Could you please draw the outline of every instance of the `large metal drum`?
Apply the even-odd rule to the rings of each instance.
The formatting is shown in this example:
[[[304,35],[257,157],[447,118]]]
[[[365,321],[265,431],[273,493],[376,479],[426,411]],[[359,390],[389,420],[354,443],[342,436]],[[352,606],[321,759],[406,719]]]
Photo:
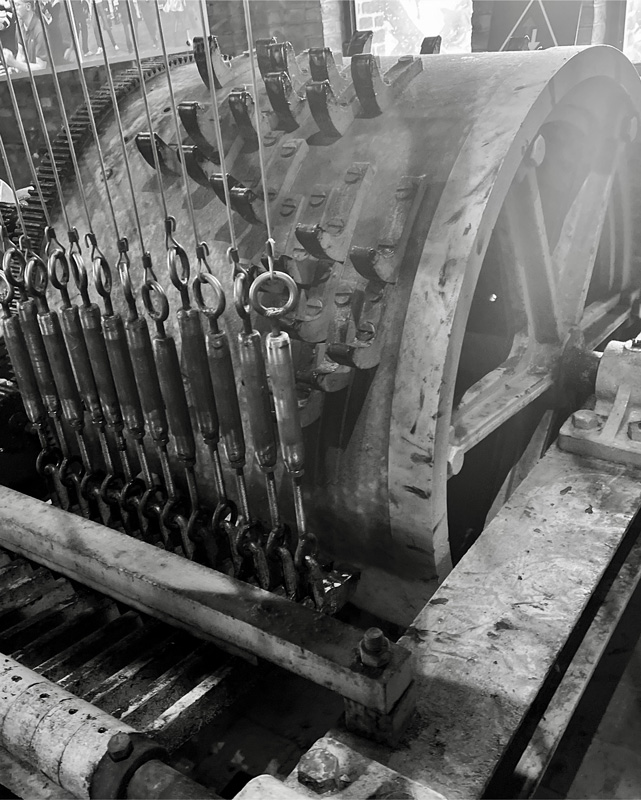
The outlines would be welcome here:
[[[614,48],[555,48],[542,52],[428,56],[393,68],[414,73],[378,116],[358,112],[339,137],[322,136],[308,109],[301,107],[294,131],[268,130],[274,117],[266,97],[261,97],[270,206],[277,256],[302,289],[299,307],[284,322],[294,341],[306,443],[305,499],[311,526],[327,555],[363,570],[355,600],[363,607],[401,623],[409,621],[480,528],[496,494],[554,400],[550,392],[571,332],[582,332],[587,349],[594,348],[627,320],[640,280],[631,227],[639,212],[630,187],[637,160],[636,132],[641,105],[641,84],[633,66]],[[155,174],[136,148],[135,135],[148,129],[139,90],[131,90],[120,104],[147,247],[175,314],[180,298],[167,279],[163,219]],[[231,269],[225,254],[229,239],[224,205],[211,187],[189,183],[199,235],[211,245],[210,265],[225,287],[228,301],[223,323],[233,340],[241,325],[232,301]],[[230,89],[250,82],[248,60],[235,59],[232,77],[218,93],[230,174],[255,192],[260,216],[260,170],[255,146],[243,137],[226,104]],[[142,280],[138,243],[115,120],[110,112],[100,118],[101,144],[107,160],[119,227],[130,240],[133,279],[138,291]],[[117,262],[116,239],[98,172],[95,145],[88,134],[80,163],[94,227],[110,263]],[[176,139],[164,72],[147,81],[153,128],[166,143]],[[195,247],[182,178],[163,177],[169,211],[177,219],[176,236],[193,258]],[[176,102],[195,101],[208,108],[209,96],[194,62],[173,66],[171,76]],[[265,226],[234,213],[241,258],[255,261],[264,252]],[[250,481],[250,501],[258,516],[267,516],[261,473],[255,469]],[[209,463],[203,446],[198,465],[199,487],[204,497],[212,496]],[[67,183],[68,215],[82,227],[83,213],[76,187]],[[311,245],[294,234],[295,225],[320,226]],[[293,516],[287,476],[280,476],[282,510]],[[115,286],[116,306],[123,307],[120,288]]]

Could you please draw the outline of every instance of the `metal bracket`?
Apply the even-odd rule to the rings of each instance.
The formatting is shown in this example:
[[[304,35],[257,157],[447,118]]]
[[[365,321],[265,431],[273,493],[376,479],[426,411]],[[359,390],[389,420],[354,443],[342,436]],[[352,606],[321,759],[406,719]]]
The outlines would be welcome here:
[[[299,242],[310,255],[321,260],[344,262],[347,246],[353,234],[360,212],[371,173],[369,163],[354,162],[346,171],[343,180],[343,185],[332,189],[321,220],[314,225],[303,221],[296,226],[296,237]]]
[[[118,733],[111,737],[108,746],[108,750],[98,764],[92,778],[90,793],[92,800],[114,800],[125,796],[128,784],[140,766],[149,761],[154,760],[166,761],[168,757],[166,750],[161,746],[142,733]]]
[[[427,187],[424,177],[403,176],[388,203],[388,212],[383,228],[378,225],[379,217],[372,215],[373,223],[359,228],[358,237],[360,241],[377,242],[376,247],[356,245],[350,249],[350,259],[355,269],[367,280],[382,281],[388,283],[395,283],[404,255],[414,222]]]
[[[641,341],[634,340],[626,342],[610,342],[603,353],[597,371],[594,408],[579,409],[562,425],[558,441],[561,449],[574,453],[608,460],[637,467],[641,466]]]

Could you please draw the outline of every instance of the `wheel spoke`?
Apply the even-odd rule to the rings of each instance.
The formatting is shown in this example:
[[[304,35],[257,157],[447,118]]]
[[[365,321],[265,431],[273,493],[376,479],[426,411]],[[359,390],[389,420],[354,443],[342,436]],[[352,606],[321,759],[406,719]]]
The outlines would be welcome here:
[[[503,209],[499,223],[504,246],[512,251],[514,268],[523,287],[524,300],[532,337],[539,342],[553,342],[559,340],[558,315],[555,298],[555,275],[547,236],[535,166],[523,167],[522,173],[512,186]]]
[[[560,276],[558,284],[558,300],[561,326],[565,330],[579,323],[583,312],[600,242],[608,212],[617,165],[622,147],[611,140],[605,140],[595,164],[583,183],[565,219],[561,235],[553,254],[554,271]]]
[[[547,353],[550,348],[532,346],[525,331],[516,336],[510,357],[502,364],[490,372],[468,389],[452,416],[453,436],[451,443],[455,448],[465,453],[550,387],[552,383],[551,370]]]

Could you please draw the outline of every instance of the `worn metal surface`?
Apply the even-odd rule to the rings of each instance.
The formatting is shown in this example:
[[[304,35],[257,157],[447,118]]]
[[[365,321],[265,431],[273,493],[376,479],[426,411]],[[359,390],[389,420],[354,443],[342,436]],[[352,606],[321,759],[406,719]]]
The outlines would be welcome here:
[[[641,501],[639,471],[603,461],[581,458],[552,449],[533,470],[399,641],[413,652],[416,666],[417,714],[397,750],[371,745],[356,737],[341,733],[341,739],[397,771],[452,798],[481,797],[501,763],[509,760],[513,770],[521,752],[509,750],[515,738],[524,749],[526,742],[518,737],[522,725],[536,722],[534,703],[553,691],[550,681],[560,676],[554,669],[562,652],[569,660],[570,635],[581,621],[586,606],[618,548]]]
[[[286,786],[296,791],[303,797],[312,798],[319,795],[355,800],[366,797],[406,798],[410,800],[443,800],[443,795],[426,786],[409,779],[404,775],[362,755],[334,737],[327,735],[314,744],[285,782]],[[336,767],[336,782],[324,792],[318,791],[309,781],[309,766],[305,767],[306,761],[320,756],[333,759]]]
[[[47,798],[71,796],[57,784],[72,786],[74,794],[86,794],[87,776],[100,753],[107,728],[91,721],[109,719],[121,729],[144,731],[171,752],[252,688],[256,677],[252,666],[166,625],[118,608],[112,600],[77,586],[23,559],[0,549],[0,578],[3,590],[17,580],[28,583],[32,575],[37,578],[30,592],[7,594],[0,621],[0,649],[7,654],[0,678],[0,735],[5,748],[0,750],[0,781],[20,797]],[[166,770],[157,776],[172,777]],[[147,783],[143,775],[137,785]],[[147,791],[155,791],[151,781]]]
[[[598,610],[591,626],[575,655],[552,700],[538,724],[527,747],[516,768],[514,787],[519,789],[519,797],[531,797],[536,791],[548,767],[565,732],[566,728],[605,652],[611,648],[611,637],[623,615],[631,598],[641,582],[641,542],[636,542]]]
[[[599,363],[597,374],[594,399],[589,408],[580,409],[567,420],[559,432],[559,446],[569,452],[611,460],[637,467],[641,466],[641,388],[639,381],[641,362],[641,346],[635,340],[624,342],[613,341],[608,344]]]
[[[387,712],[406,689],[411,680],[411,661],[408,651],[392,644],[389,664],[376,676],[360,664],[358,646],[362,635],[360,631],[325,615],[158,549],[92,522],[5,488],[0,488],[0,545],[44,565],[144,612],[199,636],[226,641],[250,653],[278,664],[365,706]],[[125,720],[135,712],[131,709],[124,713]]]
[[[626,173],[634,147],[630,122],[641,106],[641,85],[633,67],[614,49],[554,49],[546,52],[432,56],[380,117],[356,116],[337,139],[321,138],[309,113],[302,110],[293,133],[265,132],[277,253],[291,257],[291,271],[304,292],[289,332],[301,341],[296,350],[299,376],[314,374],[307,412],[306,445],[313,456],[304,481],[311,521],[325,551],[364,569],[357,601],[375,611],[408,622],[450,568],[446,496],[447,475],[460,469],[467,451],[552,386],[552,375],[569,327],[578,323],[596,344],[629,313],[630,264],[629,197]],[[508,269],[499,283],[519,308],[509,351],[468,385],[464,397],[453,396],[462,365],[484,350],[481,342],[464,347],[475,290],[484,259],[498,260]],[[151,168],[136,150],[132,138],[144,127],[141,100],[132,94],[121,105],[148,243],[159,271],[164,261],[163,221]],[[392,274],[383,263],[368,270],[349,253],[381,252],[378,234],[389,229],[389,208],[398,205],[398,177],[425,193],[418,209],[397,212],[413,233],[388,231],[405,253],[395,283],[379,285]],[[198,225],[214,248],[211,265],[231,297],[230,271],[223,255],[228,236],[222,204],[208,186],[191,184]],[[229,85],[218,93],[231,172],[247,186],[258,187],[257,163],[226,109]],[[101,188],[95,180],[95,153],[90,142],[80,163],[94,221],[107,256],[116,260]],[[168,143],[174,138],[163,75],[148,83],[155,130]],[[176,100],[209,103],[194,63],[172,69]],[[365,359],[360,369],[334,342],[341,325],[357,325],[356,306],[365,314],[356,355]],[[165,180],[169,209],[177,217],[180,240],[191,248],[181,179]],[[114,123],[104,120],[101,139],[115,186],[123,184],[122,166]],[[242,257],[259,255],[265,230],[236,216]],[[307,231],[324,224],[330,240],[324,255],[293,232],[299,222]],[[117,210],[119,226],[135,242],[125,197]],[[255,507],[265,512],[261,478],[257,474],[249,482]],[[200,451],[202,490],[209,491],[207,457]],[[573,148],[577,167],[563,173],[566,149]],[[292,507],[285,480],[280,493],[286,517]],[[80,217],[80,206],[71,186],[70,216]],[[358,167],[362,188],[349,189],[350,174]],[[228,311],[224,326],[236,333],[239,321]],[[588,289],[595,263],[600,293]],[[530,158],[529,147],[542,136],[545,143]],[[240,79],[248,69],[242,59],[234,65]],[[336,229],[335,218],[339,207],[344,218]],[[325,359],[325,345],[338,362]],[[537,262],[548,265],[539,277]],[[140,281],[134,256],[134,281]]]

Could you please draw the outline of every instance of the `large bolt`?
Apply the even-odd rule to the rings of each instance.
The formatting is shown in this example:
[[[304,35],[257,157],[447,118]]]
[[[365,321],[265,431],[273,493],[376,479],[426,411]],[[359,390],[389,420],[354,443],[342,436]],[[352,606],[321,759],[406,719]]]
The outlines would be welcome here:
[[[121,732],[113,735],[109,740],[107,748],[110,758],[115,762],[119,762],[129,757],[133,750],[133,744],[128,733]]]
[[[302,756],[298,766],[298,781],[318,794],[341,788],[339,763],[337,757],[326,748],[317,748],[309,751]]]
[[[641,421],[636,421],[628,423],[628,437],[633,441],[637,442],[641,442]]]
[[[379,628],[371,627],[364,634],[359,645],[359,652],[362,665],[378,669],[387,665],[391,658],[391,652],[389,640]]]
[[[322,313],[323,309],[323,303],[321,299],[312,297],[307,299],[305,310],[305,315],[307,319],[312,319],[318,317]]]
[[[572,414],[572,422],[575,427],[582,430],[597,430],[600,426],[600,421],[597,415],[594,411],[586,409],[582,409]]]

